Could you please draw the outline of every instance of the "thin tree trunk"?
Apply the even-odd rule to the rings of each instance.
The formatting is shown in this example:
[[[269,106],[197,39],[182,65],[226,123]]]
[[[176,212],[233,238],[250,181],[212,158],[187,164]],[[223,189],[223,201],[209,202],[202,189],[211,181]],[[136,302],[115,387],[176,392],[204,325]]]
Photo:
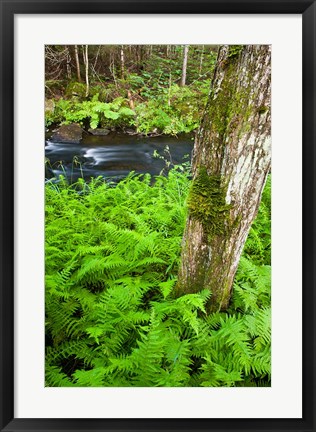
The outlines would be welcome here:
[[[66,62],[67,76],[68,80],[71,80],[71,59],[69,47],[70,46],[66,46],[67,53]]]
[[[101,48],[101,45],[99,45],[95,60],[93,65],[93,69],[96,70],[96,67],[97,63]]]
[[[270,97],[271,51],[268,45],[248,45],[246,46],[224,46],[220,48],[209,98],[199,131],[195,141],[192,164],[193,174],[193,181],[188,200],[189,213],[183,239],[181,263],[176,291],[177,295],[199,291],[205,287],[211,290],[211,310],[227,309],[230,300],[233,281],[243,247],[253,220],[257,212],[266,178],[270,170],[271,159],[270,148],[271,143],[270,128],[271,117],[270,108]]]
[[[138,65],[141,65],[143,60],[143,45],[138,45],[137,48],[137,61]]]
[[[183,62],[182,69],[181,86],[185,86],[186,82],[187,67],[188,55],[189,45],[185,45],[183,49]]]
[[[172,78],[171,69],[169,72],[169,80],[168,95],[168,105],[170,108],[171,104],[171,90],[172,82]]]
[[[85,49],[83,51],[84,60],[85,68],[85,72],[86,88],[86,92],[85,96],[88,97],[89,93],[89,67],[88,50],[88,45],[85,45]]]
[[[79,57],[78,46],[76,45],[74,46],[75,54],[75,60],[76,64],[77,76],[78,82],[81,82],[81,78],[80,67]]]
[[[111,74],[112,74],[116,89],[117,91],[118,89],[118,85],[115,72],[115,58],[113,55],[113,60],[110,61],[110,65],[109,67]]]
[[[123,81],[125,74],[125,60],[124,51],[124,47],[122,44],[120,52],[121,64],[121,78]]]
[[[129,90],[127,90],[127,94],[129,102],[130,109],[135,110],[135,107],[131,91]]]
[[[200,58],[199,73],[200,76],[202,73],[203,62],[204,56],[204,45],[202,45],[202,50]]]

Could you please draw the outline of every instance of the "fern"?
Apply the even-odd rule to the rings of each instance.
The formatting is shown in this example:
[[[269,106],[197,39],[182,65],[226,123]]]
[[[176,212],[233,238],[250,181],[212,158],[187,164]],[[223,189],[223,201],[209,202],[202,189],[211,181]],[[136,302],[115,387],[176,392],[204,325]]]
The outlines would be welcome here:
[[[46,288],[46,386],[173,386],[270,386],[271,370],[271,322],[270,293],[271,285],[270,248],[270,178],[267,183],[257,218],[252,227],[235,277],[232,301],[228,311],[207,315],[205,306],[210,295],[208,290],[174,299],[172,293],[176,283],[186,211],[185,203],[190,183],[187,172],[174,169],[166,177],[158,176],[153,183],[149,175],[136,176],[132,173],[115,187],[99,178],[87,184],[82,181],[69,186],[64,180],[57,184],[46,183],[46,236],[45,240]],[[104,115],[104,106],[98,102],[93,109]],[[117,113],[122,108],[118,100]]]
[[[91,101],[76,102],[72,101],[68,101],[61,99],[56,102],[54,113],[50,115],[49,121],[50,123],[57,122],[70,123],[77,122],[82,124],[86,121],[89,121],[90,127],[94,129],[100,125],[111,126],[120,126],[122,122],[126,125],[132,124],[132,120],[136,113],[128,107],[128,101],[123,98],[118,98],[111,103],[99,102],[97,94]]]

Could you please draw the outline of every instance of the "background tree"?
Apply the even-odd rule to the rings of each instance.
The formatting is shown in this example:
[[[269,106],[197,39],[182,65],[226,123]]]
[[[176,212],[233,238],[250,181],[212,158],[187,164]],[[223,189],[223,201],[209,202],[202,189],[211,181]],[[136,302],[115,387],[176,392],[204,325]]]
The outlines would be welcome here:
[[[71,78],[71,71],[70,69],[71,59],[68,46],[59,46],[45,45],[45,80],[57,80],[65,76],[69,79]]]
[[[78,46],[76,45],[74,45],[75,57],[76,64],[77,76],[78,82],[81,82],[81,74],[80,70],[79,53]]]
[[[122,44],[120,52],[121,68],[121,78],[123,81],[125,74],[125,58],[124,51],[124,47]]]
[[[211,310],[226,309],[230,299],[233,281],[241,253],[252,222],[257,212],[265,182],[270,169],[270,119],[270,93],[271,53],[268,45],[226,46],[220,47],[207,106],[196,138],[192,160],[193,180],[188,200],[189,213],[184,234],[181,261],[177,289],[177,294],[192,293],[207,287],[211,292]]]
[[[188,61],[188,57],[189,45],[184,45],[183,50],[183,58],[182,71],[181,82],[181,86],[185,86],[186,82],[187,66]]]
[[[89,93],[89,62],[88,49],[88,45],[85,45],[85,47],[83,47],[83,55],[85,67],[85,71],[86,87],[86,91],[85,96],[88,97]]]

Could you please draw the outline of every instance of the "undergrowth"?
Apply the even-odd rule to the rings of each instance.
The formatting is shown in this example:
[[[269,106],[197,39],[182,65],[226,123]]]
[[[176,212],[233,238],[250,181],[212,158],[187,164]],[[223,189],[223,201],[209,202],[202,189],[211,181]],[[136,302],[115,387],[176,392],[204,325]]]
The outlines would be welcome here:
[[[46,386],[189,386],[270,386],[270,178],[267,183],[257,218],[252,227],[235,278],[233,298],[228,312],[206,314],[205,304],[210,295],[207,290],[173,299],[172,292],[176,281],[186,210],[185,204],[190,182],[187,173],[172,169],[167,177],[159,176],[153,184],[149,175],[141,176],[131,175],[117,185],[108,184],[99,178],[87,184],[82,179],[70,186],[62,177],[60,183],[46,183]]]
[[[89,101],[82,101],[59,99],[55,104],[53,112],[46,112],[45,117],[45,122],[46,126],[56,123],[60,123],[67,124],[75,122],[85,126],[86,122],[90,128],[94,129],[100,126],[115,127],[119,127],[123,125],[129,126],[133,123],[131,119],[135,116],[135,112],[128,107],[125,99],[121,97],[116,99],[110,103],[100,102],[98,93]]]
[[[54,101],[54,110],[45,112],[45,126],[60,124],[78,123],[82,126],[94,129],[98,127],[103,127],[119,129],[132,128],[140,134],[161,133],[171,135],[193,132],[197,128],[205,105],[209,90],[209,82],[197,82],[193,87],[180,87],[176,84],[169,88],[162,87],[146,93],[146,98],[135,99],[133,110],[129,106],[129,100],[125,97],[117,97],[109,102],[104,101],[98,92],[89,100],[66,99],[62,98]]]

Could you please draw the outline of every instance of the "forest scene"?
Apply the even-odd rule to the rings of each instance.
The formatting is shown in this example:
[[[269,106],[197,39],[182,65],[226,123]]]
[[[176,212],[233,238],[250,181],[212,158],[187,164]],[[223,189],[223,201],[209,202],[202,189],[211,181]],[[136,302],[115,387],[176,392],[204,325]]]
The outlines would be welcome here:
[[[45,45],[45,387],[271,387],[271,46],[263,45]]]

